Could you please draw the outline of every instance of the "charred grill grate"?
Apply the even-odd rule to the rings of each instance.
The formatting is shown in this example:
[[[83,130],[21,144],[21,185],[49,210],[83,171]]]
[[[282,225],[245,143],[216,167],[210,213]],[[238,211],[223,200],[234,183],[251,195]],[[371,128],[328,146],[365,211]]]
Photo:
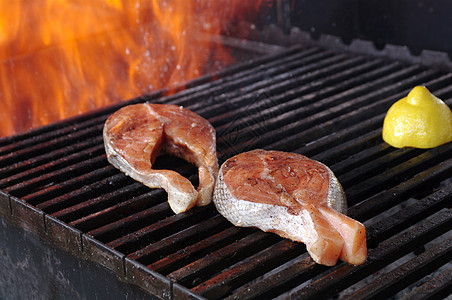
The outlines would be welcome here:
[[[319,297],[367,298],[381,296],[402,298],[407,292],[406,287],[415,285],[405,297],[428,297],[449,295],[452,287],[450,260],[452,219],[450,208],[452,201],[452,143],[430,150],[394,149],[381,140],[382,121],[389,106],[416,85],[423,84],[452,107],[452,73],[376,58],[352,55],[316,48],[304,48],[296,46],[278,53],[251,60],[215,74],[203,77],[172,93],[164,90],[132,100],[128,103],[148,101],[183,105],[208,119],[217,130],[219,161],[238,153],[256,148],[274,149],[297,152],[321,161],[330,166],[344,186],[348,199],[350,216],[365,223],[368,231],[369,259],[363,266],[351,266],[341,263],[332,268],[316,265],[307,254],[304,246],[254,229],[234,227],[217,213],[213,205],[174,215],[166,202],[166,193],[161,190],[149,190],[112,167],[106,160],[101,136],[104,121],[119,105],[43,127],[28,133],[0,140],[0,215],[9,221],[33,231],[76,255],[94,260],[115,271],[120,277],[164,298],[249,298],[260,299],[280,297],[310,298]],[[159,166],[177,170],[197,184],[196,170],[189,164],[171,157],[161,157]]]

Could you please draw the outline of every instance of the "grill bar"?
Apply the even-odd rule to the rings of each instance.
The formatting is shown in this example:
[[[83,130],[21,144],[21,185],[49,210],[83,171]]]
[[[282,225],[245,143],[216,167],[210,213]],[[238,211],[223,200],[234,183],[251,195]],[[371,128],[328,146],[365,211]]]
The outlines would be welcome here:
[[[393,205],[394,197],[404,201],[416,195],[431,191],[443,180],[448,178],[452,169],[452,162],[449,158],[449,160],[442,162],[438,165],[420,173],[418,175],[400,183],[392,188],[381,192],[370,197],[358,204],[350,208],[349,209],[349,215],[354,217],[357,216],[364,219],[369,219],[391,207]]]
[[[142,186],[136,186],[132,192],[137,195],[128,201],[120,202],[113,206],[109,206],[104,210],[96,209],[97,207],[93,208],[94,212],[83,217],[77,218],[68,224],[88,232],[110,223],[114,220],[122,219],[132,214],[141,212],[153,208],[158,209],[158,213],[167,215],[169,212],[165,205],[161,205],[166,199],[166,195],[160,190],[147,193],[143,190]],[[81,208],[86,215],[86,203],[81,203]],[[106,196],[101,196],[104,203],[105,201]],[[124,197],[124,194],[120,194],[119,197]]]
[[[90,200],[89,203],[83,202],[58,211],[51,215],[75,226],[79,222],[83,222],[91,217],[94,218],[92,214],[104,209],[110,209],[110,213],[114,213],[113,209],[121,210],[118,206],[109,207],[109,202],[112,202],[121,197],[126,197],[130,199],[130,201],[120,203],[121,206],[129,207],[134,205],[139,206],[143,202],[147,202],[149,197],[139,197],[139,200],[134,198],[146,193],[147,189],[140,183],[133,183],[113,191]],[[86,216],[82,217],[83,214],[87,214]],[[74,221],[75,223],[70,223]]]
[[[394,290],[402,290],[408,286],[412,282],[421,279],[438,267],[449,261],[450,256],[452,253],[452,237],[442,243],[424,252],[416,258],[389,272],[378,278],[358,292],[343,299],[368,299],[372,297],[381,297],[386,298],[392,296]]]
[[[379,67],[376,71],[369,72],[381,63],[378,61],[372,61],[359,64],[356,66],[349,66],[343,71],[330,75],[325,71],[325,77],[319,80],[310,81],[310,76],[306,76],[305,80],[308,84],[293,88],[278,94],[274,94],[271,90],[266,90],[261,92],[272,96],[271,100],[280,104],[276,107],[270,105],[266,111],[260,111],[260,118],[272,118],[279,113],[286,112],[296,109],[302,105],[306,106],[315,103],[315,107],[308,107],[315,111],[319,111],[330,105],[330,103],[316,103],[316,100],[330,96],[338,92],[343,91],[348,87],[372,78],[376,76],[381,76],[390,71],[395,69],[398,64],[396,63]],[[247,110],[240,113],[240,118],[237,117],[237,121],[241,124],[254,125],[260,121],[252,116]],[[228,127],[227,116],[223,119],[218,119],[222,116],[213,119],[213,124],[215,124],[219,131],[224,130]],[[249,105],[248,108],[258,110],[258,107],[253,107],[253,105]],[[286,102],[278,101],[281,99],[287,99]],[[363,76],[356,77],[358,74]],[[323,104],[321,108],[319,104]]]
[[[217,273],[217,269],[222,269],[229,265],[234,264],[253,254],[275,243],[279,238],[273,235],[268,235],[260,231],[256,231],[232,244],[226,246],[205,256],[190,264],[169,274],[168,277],[173,280],[185,285],[192,287],[203,282],[209,277]]]
[[[188,226],[190,226],[198,222],[204,217],[208,217],[214,214],[214,209],[211,206],[205,207],[198,210],[187,212],[183,217],[178,215],[172,215],[169,217],[164,219],[160,222],[146,226],[141,225],[142,227],[138,232],[130,232],[127,234],[108,243],[109,247],[123,247],[127,244],[127,248],[134,249],[143,243],[148,244],[157,240],[163,235],[164,236],[177,231]],[[162,203],[163,206],[167,207],[167,203]],[[132,222],[134,220],[132,214]],[[137,223],[142,223],[137,220]]]
[[[132,259],[137,260],[146,265],[150,264],[157,261],[159,262],[158,265],[153,266],[153,268],[160,269],[163,265],[167,265],[171,258],[165,254],[171,251],[169,249],[176,243],[180,243],[182,248],[185,245],[190,245],[195,240],[199,241],[211,235],[215,234],[228,228],[230,228],[229,224],[222,218],[218,214],[209,219],[192,226],[183,231],[175,233],[174,235],[155,242],[139,250],[129,254],[128,257]],[[164,262],[158,261],[159,258],[164,261]],[[233,229],[230,233],[234,233]],[[121,246],[115,246],[119,248]]]
[[[64,247],[74,247],[144,288],[163,297],[180,296],[213,299],[217,298],[262,299],[271,298],[333,296],[365,297],[380,294],[388,285],[395,296],[407,286],[420,281],[420,274],[430,274],[445,264],[450,253],[450,240],[431,242],[447,235],[452,229],[450,224],[452,153],[452,145],[448,144],[429,150],[391,148],[381,140],[381,127],[385,113],[394,101],[405,96],[414,85],[424,84],[439,97],[452,105],[452,73],[394,61],[354,55],[316,48],[303,48],[297,46],[276,54],[265,56],[201,78],[185,85],[162,90],[101,110],[44,127],[25,134],[0,140],[0,185],[5,196],[0,197],[0,213],[14,212],[33,223],[45,222],[37,232],[62,232],[68,237]],[[150,190],[121,173],[107,162],[102,143],[102,127],[107,116],[124,104],[146,101],[183,105],[207,118],[217,130],[219,161],[238,153],[256,148],[276,149],[297,152],[319,160],[330,166],[344,186],[349,206],[349,215],[365,223],[368,231],[369,259],[363,266],[351,266],[341,263],[331,269],[315,264],[306,252],[304,245],[253,229],[234,227],[217,213],[213,205],[174,215],[166,202],[166,193],[162,190]],[[160,157],[158,167],[176,170],[197,184],[197,169],[182,160],[169,157]],[[391,271],[384,271],[385,266],[395,264],[405,257],[408,261]],[[444,284],[437,293],[447,293],[450,285]],[[383,272],[380,277],[373,278],[375,271]],[[402,273],[397,271],[405,268],[409,271]]]
[[[384,220],[368,228],[370,244],[377,244],[379,240],[384,243],[385,239],[407,228],[414,223],[424,219],[425,215],[430,215],[425,212],[435,212],[444,207],[445,202],[450,202],[451,198],[447,194],[449,191],[438,193],[441,195],[435,195],[420,202],[395,214],[391,217]],[[307,269],[303,270],[292,261],[290,267],[270,276],[264,280],[258,282],[255,292],[257,294],[252,294],[253,286],[247,286],[235,296],[241,297],[246,295],[246,298],[265,296],[260,294],[263,291],[266,293],[271,293],[269,286],[276,290],[278,287],[274,285],[275,277],[281,278],[285,278],[289,281],[296,281],[297,285],[302,280],[294,278],[294,272],[292,269],[297,269],[296,273],[303,277],[303,273],[313,268],[317,268],[318,266],[310,263],[306,263],[304,258],[300,256],[300,264]],[[361,268],[365,269],[369,267],[366,264],[364,267],[358,266],[357,267],[343,266],[341,269],[346,272],[356,272]],[[327,289],[331,288],[328,282],[324,284],[327,286],[324,291],[320,288],[316,286],[315,291],[318,296],[328,292]],[[349,273],[341,273],[342,280],[349,281],[350,279]],[[397,257],[390,255],[381,255],[387,258],[392,257],[393,259]],[[381,248],[389,251],[385,243]],[[400,224],[409,220],[410,224]],[[376,262],[381,257],[374,257]],[[350,285],[348,281],[346,285],[341,285],[344,286]],[[284,276],[287,271],[289,275]],[[263,285],[267,287],[262,290]],[[398,245],[390,245],[396,247]],[[326,294],[324,296],[332,296]],[[396,251],[396,248],[391,251]],[[337,275],[335,278],[339,278]],[[287,282],[281,282],[287,284]]]
[[[277,140],[268,134],[268,147],[275,147],[282,148],[288,151],[292,149],[299,149],[301,145],[307,144],[302,141],[314,141],[327,135],[328,133],[343,129],[353,124],[357,124],[378,112],[385,112],[389,107],[389,103],[379,102],[376,106],[373,102],[386,97],[398,90],[403,90],[413,85],[420,84],[430,79],[435,76],[435,72],[429,70],[425,71],[421,70],[415,66],[406,70],[405,69],[392,75],[389,83],[385,78],[380,80],[369,88],[365,85],[359,94],[352,95],[351,102],[340,103],[333,111],[331,107],[326,111],[322,111],[316,114],[310,115],[306,118],[291,124],[290,128],[284,128],[292,134],[292,138],[289,143],[283,140]],[[348,92],[335,96],[338,102],[350,99]],[[409,73],[416,70],[421,72]],[[392,101],[398,99],[393,97]],[[266,142],[262,141],[262,144]]]
[[[247,282],[256,278],[256,270],[260,273],[265,273],[297,256],[300,252],[300,246],[289,241],[283,240],[267,248],[260,252],[241,261],[217,276],[215,276],[202,284],[198,285],[191,290],[194,292],[200,294],[208,298],[216,298],[221,297],[228,293],[231,286],[234,287],[241,286],[241,282],[245,281]]]
[[[104,151],[100,145],[101,139],[98,137],[82,143],[78,143],[69,147],[62,148],[46,153],[41,156],[37,157],[36,156],[32,159],[23,161],[20,163],[13,166],[15,167],[4,168],[2,172],[4,176],[8,176],[8,181],[5,183],[4,181],[0,181],[0,185],[10,185],[18,183],[23,183],[24,181],[32,179],[45,172],[51,171],[73,163],[79,161],[84,160],[94,155],[100,154],[100,151]],[[36,165],[36,168],[29,169],[32,165]],[[78,150],[83,151],[79,153],[73,153]],[[87,148],[91,148],[90,151],[84,151]],[[25,170],[22,173],[21,170]],[[15,176],[18,171],[19,173]]]
[[[449,269],[444,272],[436,276],[432,279],[426,282],[419,287],[415,289],[404,297],[403,300],[410,299],[416,300],[419,299],[428,299],[426,298],[437,299],[446,298],[452,291],[452,269]]]
[[[150,269],[155,270],[164,274],[169,274],[178,270],[217,250],[235,242],[249,235],[248,231],[239,230],[238,228],[229,227],[224,230],[200,241],[196,243],[191,243],[186,247],[165,257],[160,257],[159,260],[148,265]],[[144,259],[137,258],[138,261],[147,262]],[[175,240],[170,237],[169,242]],[[158,248],[159,244],[157,241],[156,245]],[[152,258],[154,258],[154,253],[152,253]],[[151,255],[146,256],[150,257]]]
[[[364,265],[355,267],[349,265],[334,269],[308,285],[304,286],[300,289],[295,289],[289,293],[290,297],[299,298],[328,297],[332,296],[340,290],[342,286],[356,282],[362,278],[381,268],[382,265],[387,265],[403,255],[415,250],[419,244],[450,229],[450,223],[452,220],[452,215],[450,211],[445,211],[419,223],[409,231],[395,236],[381,244],[377,248],[369,250],[368,254],[370,258]]]

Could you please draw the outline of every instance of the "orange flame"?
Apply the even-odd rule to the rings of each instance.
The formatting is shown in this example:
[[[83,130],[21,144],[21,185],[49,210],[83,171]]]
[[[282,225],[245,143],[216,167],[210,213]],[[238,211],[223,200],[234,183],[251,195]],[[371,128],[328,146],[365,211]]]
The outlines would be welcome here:
[[[217,35],[236,15],[257,12],[260,1],[224,0],[95,0],[14,0],[16,1],[0,1],[0,136],[10,135],[100,107],[144,94],[156,89],[195,78],[231,63],[232,59],[219,45],[199,38],[200,34]],[[219,61],[215,64],[211,63],[212,57]]]

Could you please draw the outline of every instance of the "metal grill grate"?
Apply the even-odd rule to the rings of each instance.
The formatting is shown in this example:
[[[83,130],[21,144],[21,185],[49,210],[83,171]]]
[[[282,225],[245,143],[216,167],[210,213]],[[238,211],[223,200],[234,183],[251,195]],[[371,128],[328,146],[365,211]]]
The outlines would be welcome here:
[[[108,115],[118,109],[118,105],[0,140],[0,215],[37,233],[76,255],[94,260],[113,270],[126,281],[134,283],[162,298],[284,298],[344,297],[357,299],[380,296],[402,298],[407,292],[406,287],[416,285],[411,295],[444,296],[452,291],[450,266],[452,217],[450,209],[452,201],[452,143],[429,150],[391,148],[381,140],[381,128],[385,112],[394,101],[405,96],[413,86],[423,84],[452,107],[452,73],[376,58],[346,54],[318,48],[305,48],[296,46],[279,53],[261,57],[191,82],[186,89],[164,90],[132,100],[121,105],[146,101],[183,105],[208,119],[216,129],[220,162],[235,154],[256,148],[275,149],[301,153],[329,165],[342,183],[347,195],[350,216],[366,224],[368,232],[369,259],[363,266],[352,266],[341,263],[331,269],[315,264],[306,252],[304,245],[253,229],[234,227],[217,213],[213,205],[174,215],[167,204],[165,191],[147,189],[118,171],[107,162],[102,143],[102,126]],[[197,183],[196,168],[181,160],[167,156],[159,158],[159,167],[175,169]],[[425,288],[430,284],[436,284],[434,289]],[[432,276],[426,283],[424,276]]]

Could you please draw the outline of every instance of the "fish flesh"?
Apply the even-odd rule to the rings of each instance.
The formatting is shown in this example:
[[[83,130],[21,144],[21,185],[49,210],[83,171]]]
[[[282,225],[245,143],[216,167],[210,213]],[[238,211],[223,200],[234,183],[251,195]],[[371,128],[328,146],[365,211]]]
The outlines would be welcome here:
[[[108,161],[114,166],[129,176],[151,188],[162,188],[167,192],[169,205],[175,213],[184,212],[196,205],[203,206],[211,203],[214,186],[219,167],[216,152],[216,134],[214,129],[208,121],[197,114],[181,106],[160,104],[143,103],[125,106],[109,116],[104,125],[103,132],[104,144]],[[160,153],[165,153],[179,157],[198,167],[199,184],[196,190],[189,180],[177,172],[170,170],[152,169],[156,159]]]
[[[236,226],[249,227],[256,227],[266,232],[272,232],[289,239],[305,243],[307,250],[315,262],[329,266],[335,265],[339,259],[355,266],[363,263],[367,260],[366,231],[364,225],[357,221],[345,215],[347,208],[345,194],[341,185],[331,170],[323,164],[299,154],[279,151],[268,151],[259,149],[239,154],[225,161],[220,168],[215,187],[213,201],[218,211],[227,219]]]

